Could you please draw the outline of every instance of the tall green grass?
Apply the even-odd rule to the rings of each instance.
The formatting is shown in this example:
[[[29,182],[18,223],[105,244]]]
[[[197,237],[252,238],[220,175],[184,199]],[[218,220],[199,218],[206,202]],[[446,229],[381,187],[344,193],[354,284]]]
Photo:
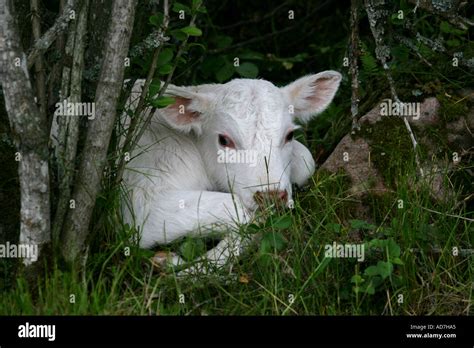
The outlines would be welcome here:
[[[140,249],[131,243],[133,229],[120,223],[118,212],[119,191],[98,200],[99,208],[107,211],[97,223],[87,260],[70,270],[55,263],[33,287],[20,276],[13,287],[0,296],[0,313],[7,315],[27,314],[108,315],[114,314],[163,315],[406,315],[424,314],[457,315],[472,315],[474,267],[474,254],[453,256],[453,248],[469,249],[474,241],[473,224],[464,218],[466,213],[451,202],[434,202],[425,186],[414,189],[410,180],[401,180],[396,191],[380,196],[372,195],[361,201],[349,191],[348,179],[342,174],[315,173],[308,191],[296,193],[295,209],[282,211],[268,209],[262,212],[258,223],[242,227],[242,233],[257,233],[260,237],[232,268],[209,275],[202,275],[189,278],[177,278],[174,273],[155,269],[149,260],[155,252]],[[344,258],[325,258],[324,245],[334,243],[366,243],[365,262]],[[361,203],[367,207],[367,217],[362,219],[355,209]],[[168,248],[179,252],[180,248],[177,244]],[[403,198],[403,208],[399,208],[398,201]]]

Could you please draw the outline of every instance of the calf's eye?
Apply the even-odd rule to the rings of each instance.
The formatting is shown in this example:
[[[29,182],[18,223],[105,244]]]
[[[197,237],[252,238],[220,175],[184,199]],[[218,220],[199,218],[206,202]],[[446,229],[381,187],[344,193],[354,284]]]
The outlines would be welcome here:
[[[294,131],[290,131],[287,135],[285,139],[285,141],[286,143],[292,141],[294,137]]]
[[[219,134],[218,136],[218,140],[219,144],[223,147],[235,148],[235,145],[233,141],[227,136],[223,134]]]

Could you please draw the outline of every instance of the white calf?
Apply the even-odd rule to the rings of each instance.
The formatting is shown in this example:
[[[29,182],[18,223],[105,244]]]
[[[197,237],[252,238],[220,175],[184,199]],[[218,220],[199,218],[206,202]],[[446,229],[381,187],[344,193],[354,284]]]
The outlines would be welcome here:
[[[141,138],[124,175],[124,181],[129,190],[130,204],[124,213],[125,221],[138,227],[141,237],[139,246],[146,248],[169,243],[186,236],[222,232],[224,236],[217,246],[206,254],[207,262],[222,267],[231,256],[237,256],[242,250],[242,240],[236,231],[236,225],[250,221],[257,207],[256,198],[263,196],[273,196],[283,201],[288,205],[292,204],[292,183],[302,186],[314,172],[315,163],[308,149],[293,138],[296,119],[304,123],[327,108],[339,87],[341,75],[334,71],[326,71],[313,75],[306,76],[280,89],[265,80],[237,79],[224,84],[214,84],[186,87],[169,86],[166,94],[177,99],[174,104],[155,112],[151,123]],[[135,83],[128,107],[135,108],[144,80]],[[174,265],[182,264],[183,260],[175,254],[166,261]]]

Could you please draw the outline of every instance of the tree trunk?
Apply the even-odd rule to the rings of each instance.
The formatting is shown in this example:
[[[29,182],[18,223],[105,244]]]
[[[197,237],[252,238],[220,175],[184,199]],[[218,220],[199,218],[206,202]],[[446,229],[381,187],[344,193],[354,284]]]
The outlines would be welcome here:
[[[34,101],[34,97],[27,69],[26,57],[21,47],[19,34],[14,20],[10,1],[0,3],[0,14],[4,16],[4,21],[2,21],[3,31],[0,50],[0,59],[2,75],[2,84],[6,108],[12,130],[14,141],[18,151],[17,156],[19,160],[19,174],[21,197],[21,211],[20,244],[36,245],[40,252],[43,245],[50,241],[50,200],[49,175],[47,138],[47,128],[45,119],[41,115]],[[28,265],[36,261],[34,259],[25,259],[24,263]]]
[[[96,103],[95,118],[90,122],[88,130],[82,159],[73,196],[75,203],[75,209],[70,209],[63,233],[62,240],[62,252],[65,259],[70,262],[74,261],[81,252],[88,234],[90,221],[97,196],[100,190],[102,175],[106,161],[108,147],[116,118],[116,108],[123,81],[124,69],[124,60],[127,54],[132,30],[136,0],[116,0],[113,5],[111,20],[101,72],[96,92]]]

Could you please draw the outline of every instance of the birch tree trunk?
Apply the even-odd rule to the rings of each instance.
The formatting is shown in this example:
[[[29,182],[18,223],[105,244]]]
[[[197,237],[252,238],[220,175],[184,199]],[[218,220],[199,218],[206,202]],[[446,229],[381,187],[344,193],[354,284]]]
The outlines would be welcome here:
[[[111,19],[98,86],[96,92],[96,99],[95,117],[89,124],[86,141],[73,195],[76,209],[70,209],[66,220],[62,238],[62,252],[65,259],[70,262],[74,261],[84,248],[84,243],[88,235],[90,221],[97,196],[100,190],[102,175],[106,162],[107,151],[116,118],[116,108],[123,81],[124,69],[124,60],[128,51],[133,24],[136,0],[118,0],[113,3]]]
[[[19,174],[21,199],[20,243],[38,246],[39,253],[44,244],[50,242],[50,199],[48,155],[47,140],[48,142],[46,120],[42,118],[40,112],[35,103],[31,84],[28,73],[26,57],[21,47],[19,33],[13,18],[12,2],[1,0],[0,5],[1,32],[0,45],[0,64],[1,80],[5,101],[5,105],[12,131],[15,144],[18,151],[16,155],[19,162]],[[25,259],[24,263],[28,265],[36,261],[35,259]]]

